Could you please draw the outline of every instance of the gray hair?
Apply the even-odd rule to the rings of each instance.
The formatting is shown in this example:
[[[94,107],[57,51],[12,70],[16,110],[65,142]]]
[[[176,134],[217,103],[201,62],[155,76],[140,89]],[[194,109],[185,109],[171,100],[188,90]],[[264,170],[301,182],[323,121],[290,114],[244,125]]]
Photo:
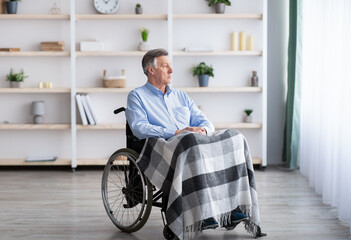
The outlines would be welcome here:
[[[149,50],[144,56],[142,60],[142,67],[144,72],[147,77],[148,75],[148,66],[155,67],[157,66],[157,62],[156,58],[162,56],[168,56],[168,54],[167,50],[160,48],[158,49]]]

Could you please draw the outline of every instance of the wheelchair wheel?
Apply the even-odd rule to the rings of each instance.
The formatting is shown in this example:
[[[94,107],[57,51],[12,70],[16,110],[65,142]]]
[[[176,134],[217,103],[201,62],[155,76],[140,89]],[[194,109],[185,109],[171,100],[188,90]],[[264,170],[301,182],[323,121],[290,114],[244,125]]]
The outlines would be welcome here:
[[[105,209],[109,217],[117,228],[125,232],[134,232],[142,228],[147,221],[151,211],[152,205],[152,186],[148,179],[145,177],[136,163],[139,154],[132,150],[125,148],[117,151],[111,155],[104,169],[102,180],[102,198]]]

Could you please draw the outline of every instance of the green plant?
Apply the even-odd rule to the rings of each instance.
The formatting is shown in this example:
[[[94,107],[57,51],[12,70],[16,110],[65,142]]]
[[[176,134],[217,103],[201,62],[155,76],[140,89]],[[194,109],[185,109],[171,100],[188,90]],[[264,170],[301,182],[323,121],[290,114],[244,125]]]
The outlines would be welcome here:
[[[249,115],[250,117],[250,114],[254,111],[251,109],[245,109],[244,111],[248,117]]]
[[[197,65],[192,67],[192,70],[193,76],[198,75],[208,75],[212,77],[214,77],[213,70],[214,72],[212,65],[206,65],[206,63],[202,62]]]
[[[29,77],[27,76],[25,76],[23,69],[19,72],[18,73],[14,73],[14,71],[11,67],[10,73],[7,76],[7,81],[18,82],[23,82],[25,78]]]
[[[138,8],[142,7],[141,6],[141,4],[137,3],[136,6]]]
[[[146,42],[148,38],[149,30],[145,28],[141,28],[140,30],[142,39],[145,43]]]
[[[209,1],[209,5],[207,6],[211,6],[214,5],[218,3],[223,3],[227,5],[227,6],[231,6],[231,2],[228,0],[206,0]]]

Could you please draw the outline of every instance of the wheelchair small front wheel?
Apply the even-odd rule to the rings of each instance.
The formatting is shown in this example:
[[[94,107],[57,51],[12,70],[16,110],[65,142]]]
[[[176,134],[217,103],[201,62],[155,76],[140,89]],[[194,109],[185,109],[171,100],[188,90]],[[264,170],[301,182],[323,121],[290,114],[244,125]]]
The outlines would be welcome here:
[[[125,232],[133,232],[137,231],[144,226],[147,221],[151,211],[152,205],[152,186],[148,179],[144,176],[136,162],[139,154],[132,150],[127,148],[125,148],[117,151],[111,155],[104,169],[102,180],[102,188],[101,188],[104,207],[109,217],[116,227]]]
[[[165,239],[170,240],[179,240],[178,238],[172,231],[169,227],[170,226],[166,225],[164,227],[163,234]]]

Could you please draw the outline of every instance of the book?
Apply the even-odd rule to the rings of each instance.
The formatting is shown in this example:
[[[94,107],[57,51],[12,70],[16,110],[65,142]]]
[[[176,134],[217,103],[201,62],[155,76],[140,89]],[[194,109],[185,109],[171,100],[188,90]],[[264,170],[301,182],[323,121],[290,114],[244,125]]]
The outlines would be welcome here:
[[[41,50],[44,51],[64,51],[64,43],[63,41],[59,41],[57,42],[41,42]]]
[[[83,125],[88,125],[87,117],[84,110],[81,98],[81,95],[77,94],[76,95],[76,100],[77,104],[81,119]]]
[[[85,111],[88,121],[90,125],[95,125],[96,123],[89,108],[88,104],[84,95],[81,95],[81,99],[83,107]]]
[[[44,46],[64,46],[64,42],[62,41],[53,41],[51,42],[41,42],[41,45]]]
[[[5,11],[6,7],[6,1],[4,0],[0,0],[0,14],[6,14],[6,9]]]
[[[89,95],[84,95],[85,98],[89,109],[95,122],[95,124],[98,124],[99,122],[94,108],[90,97]]]
[[[20,51],[20,48],[0,48],[0,51],[9,52],[16,52]]]
[[[59,46],[57,47],[41,47],[41,50],[44,51],[64,51],[64,47]]]
[[[30,157],[26,158],[26,160],[24,161],[29,162],[37,162],[50,161],[54,161],[58,158],[54,156],[45,156],[39,157],[35,156],[37,157]]]

